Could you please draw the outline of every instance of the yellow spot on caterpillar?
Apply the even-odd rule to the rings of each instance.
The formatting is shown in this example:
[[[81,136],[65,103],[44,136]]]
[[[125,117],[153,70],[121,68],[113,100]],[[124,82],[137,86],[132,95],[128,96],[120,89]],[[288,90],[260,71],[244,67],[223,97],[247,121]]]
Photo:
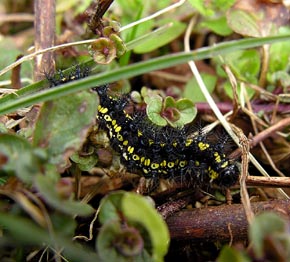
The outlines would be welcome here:
[[[141,157],[140,162],[143,163],[145,159],[145,157]]]
[[[150,159],[145,159],[144,162],[145,167],[146,166],[150,166],[150,161],[151,163]]]
[[[159,168],[159,164],[157,163],[152,163],[151,166],[152,169],[156,169]]]
[[[207,143],[200,142],[199,141],[198,146],[201,151],[203,151],[209,148],[210,145]]]
[[[155,142],[151,139],[149,139],[149,145],[155,144],[153,143]]]
[[[175,140],[172,144],[173,147],[176,147],[177,146],[177,142]]]
[[[194,163],[196,167],[200,166],[200,162],[199,161],[195,161],[195,163]]]
[[[142,131],[138,129],[137,134],[138,137],[141,137],[143,135]]]
[[[228,161],[224,162],[221,166],[221,168],[223,168],[227,167],[229,162]]]
[[[140,160],[140,158],[137,154],[133,154],[132,158],[135,162],[136,161]]]
[[[108,115],[104,115],[104,118],[106,122],[111,122],[112,120],[110,116]]]
[[[114,128],[117,133],[119,133],[121,130],[121,126],[115,125],[114,124]]]
[[[167,160],[163,160],[160,164],[161,167],[166,167],[167,162],[165,161]]]
[[[116,124],[116,120],[112,120],[112,125],[115,126]]]
[[[124,146],[128,145],[128,140],[125,140],[123,143],[123,145],[126,145]]]
[[[118,133],[117,135],[117,139],[121,142],[123,141],[123,136],[122,135]],[[124,142],[125,142],[125,141],[124,140]],[[124,146],[124,143],[123,144]]]
[[[108,112],[108,108],[103,107],[99,105],[98,107],[98,111],[103,114],[106,114]]]
[[[160,146],[163,147],[167,144],[164,143],[160,143]]]
[[[179,166],[182,167],[184,167],[186,165],[186,161],[184,160],[183,160],[179,162]]]
[[[212,181],[217,178],[219,174],[215,171],[212,169],[211,168],[210,166],[208,169],[210,179],[211,177],[211,181]]]
[[[147,169],[143,168],[143,172],[144,174],[148,174],[149,172]]]
[[[214,152],[215,161],[218,163],[222,162],[221,161],[221,158],[218,152]]]
[[[168,168],[173,168],[174,166],[174,162],[168,162],[168,165],[167,163]]]
[[[128,146],[127,150],[131,155],[134,151],[134,147],[130,146]]]
[[[187,147],[191,145],[193,141],[193,139],[187,139],[185,145]]]

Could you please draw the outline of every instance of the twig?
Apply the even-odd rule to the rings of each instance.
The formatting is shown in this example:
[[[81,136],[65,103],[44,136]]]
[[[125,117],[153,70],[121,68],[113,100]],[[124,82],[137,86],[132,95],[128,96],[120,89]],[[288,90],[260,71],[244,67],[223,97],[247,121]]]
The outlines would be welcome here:
[[[55,32],[55,0],[49,0],[51,1],[43,0],[39,0],[34,2],[35,18],[34,28],[35,32],[35,50],[38,51],[50,47],[54,46]],[[37,81],[43,79],[43,72],[53,72],[55,64],[54,57],[53,53],[48,52],[41,55],[35,56],[34,73],[34,80]]]
[[[170,233],[172,239],[180,240],[203,241],[231,241],[235,242],[247,239],[248,224],[242,204],[235,204],[233,205],[225,205],[214,207],[187,210],[183,210],[174,214],[166,220]],[[259,202],[251,204],[252,209],[255,214],[257,214],[268,210],[284,216],[290,221],[290,209],[289,207],[290,201],[286,200],[273,200],[275,201]]]
[[[276,188],[290,187],[290,178],[288,177],[266,177],[258,176],[260,177],[254,176],[248,176],[246,180],[247,186],[267,187],[278,187]]]

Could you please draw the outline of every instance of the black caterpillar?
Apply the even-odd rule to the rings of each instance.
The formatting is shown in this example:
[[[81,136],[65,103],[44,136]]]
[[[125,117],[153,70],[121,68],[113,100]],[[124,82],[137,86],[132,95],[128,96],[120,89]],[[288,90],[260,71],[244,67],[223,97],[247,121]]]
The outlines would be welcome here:
[[[147,178],[159,179],[160,178],[176,178],[193,181],[195,185],[207,185],[213,182],[218,185],[224,187],[229,187],[236,183],[239,175],[239,171],[236,164],[231,162],[223,152],[225,143],[219,142],[215,144],[208,141],[206,135],[199,131],[197,135],[190,136],[187,128],[160,127],[150,122],[145,113],[128,114],[125,109],[129,101],[128,95],[123,95],[117,98],[108,95],[108,85],[95,88],[100,98],[100,103],[98,107],[98,118],[101,128],[107,130],[112,148],[120,154],[121,161],[129,171],[139,173]]]
[[[147,178],[153,179],[166,178],[181,179],[185,181],[191,181],[195,185],[199,186],[208,185],[212,183],[222,187],[230,187],[236,183],[239,175],[239,170],[236,164],[228,159],[224,153],[224,141],[215,143],[209,141],[207,135],[200,130],[193,137],[190,133],[190,130],[185,127],[180,129],[169,126],[161,127],[154,124],[148,119],[145,113],[138,113],[128,114],[125,109],[130,100],[128,95],[122,95],[116,98],[113,97],[108,94],[108,85],[92,88],[98,93],[100,100],[97,117],[100,127],[108,132],[111,146],[114,150],[120,154],[122,164],[126,166],[127,170],[142,175]],[[54,76],[46,76],[51,86],[55,86],[89,76],[89,68],[81,68],[77,65],[75,70],[66,75],[61,70]]]
[[[50,87],[53,87],[73,81],[89,76],[90,70],[90,68],[86,67],[82,67],[78,64],[76,65],[75,65],[73,71],[72,69],[69,73],[65,73],[61,70],[58,70],[56,74],[47,73],[46,71],[45,75],[47,80],[48,80]]]

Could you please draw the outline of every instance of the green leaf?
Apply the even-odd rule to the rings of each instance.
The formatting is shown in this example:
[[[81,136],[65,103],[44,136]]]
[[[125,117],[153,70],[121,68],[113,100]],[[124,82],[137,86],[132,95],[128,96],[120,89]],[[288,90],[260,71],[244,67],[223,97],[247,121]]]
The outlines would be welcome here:
[[[164,221],[161,216],[145,198],[139,195],[130,193],[125,193],[122,203],[122,210],[125,216],[130,220],[134,221],[135,223],[139,223],[143,225],[149,233],[152,244],[153,261],[162,261],[168,250],[169,244],[169,232],[165,222]]]
[[[288,42],[274,43],[270,48],[269,70],[268,73],[274,73],[281,70],[286,70],[289,65],[289,61],[290,45],[289,40]],[[280,29],[280,34],[284,33],[284,34],[288,32],[289,34],[290,29],[285,27]]]
[[[73,216],[69,216],[65,214],[58,212],[53,212],[55,213],[50,213],[50,218],[52,222],[52,224],[56,232],[58,232],[58,235],[65,237],[73,238],[75,234],[76,226],[77,228],[77,223],[74,217]]]
[[[31,183],[36,175],[41,173],[43,163],[45,159],[46,155],[44,151],[40,149],[34,149],[28,141],[16,135],[8,134],[0,134],[0,156],[2,160],[1,169],[0,174],[5,175],[5,173],[9,175],[15,175],[19,177],[23,181],[27,183]]]
[[[173,21],[171,26],[163,33],[161,34],[157,37],[145,39],[142,44],[139,45],[134,48],[134,52],[140,54],[147,53],[159,48],[171,42],[182,34],[186,28],[186,25],[182,23],[177,21]]]
[[[189,0],[189,2],[194,8],[204,16],[210,16],[214,15],[214,11],[215,12],[213,9],[209,8],[208,4],[207,6],[204,0]]]
[[[207,20],[201,23],[201,26],[204,27],[205,27],[211,30],[217,34],[223,36],[227,36],[231,34],[233,32],[229,26],[228,27],[227,21],[225,17],[222,17],[214,19],[210,20]]]
[[[286,71],[276,71],[278,72],[274,72],[272,75],[268,76],[270,82],[274,83],[279,82],[280,85],[285,88],[285,97],[283,99],[288,97],[289,95],[287,91],[287,87],[290,86],[290,76],[288,72]],[[283,94],[279,94],[280,98],[279,98],[280,100],[278,101],[282,102],[286,102],[286,100],[284,100],[282,101],[282,96],[284,96]],[[287,98],[288,102],[286,103],[289,103],[289,98],[288,100]]]
[[[212,1],[194,0],[189,0],[189,1],[193,7],[197,9],[203,16],[208,17],[216,16],[218,12],[224,12],[228,10],[235,2],[235,0],[218,0]]]
[[[123,225],[118,221],[110,220],[101,227],[96,243],[96,247],[101,258],[105,261],[118,261],[123,262],[132,261],[149,262],[153,260],[150,255],[146,249],[144,249],[144,242],[138,229],[132,227],[128,227]]]
[[[257,14],[251,13],[241,10],[234,10],[229,12],[228,11],[227,19],[229,27],[235,32],[240,34],[244,36],[259,37],[261,36],[261,31],[258,23],[258,19]]]
[[[259,52],[257,50],[251,49],[253,50],[246,50],[238,51],[234,53],[230,54],[224,56],[224,60],[226,64],[230,66],[231,69],[235,75],[238,79],[243,81],[252,83],[253,84],[257,83],[258,80],[257,80],[260,69],[260,60],[261,60]]]
[[[196,116],[197,112],[197,111],[192,101],[188,99],[181,99],[177,101],[175,101],[173,97],[168,96],[167,98],[166,96],[164,103],[164,107],[161,113],[162,113],[163,118],[166,119],[169,124],[174,127],[182,127],[186,124],[191,123]]]
[[[236,262],[251,262],[251,259],[244,254],[237,250],[228,246],[224,246],[219,255],[217,262],[229,262],[227,261]]]
[[[198,102],[205,102],[206,100],[199,87],[195,78],[193,77],[192,79],[188,81],[185,87],[183,96],[189,99],[195,103]],[[214,89],[216,85],[217,79],[217,77],[209,74],[203,73],[201,73],[201,76],[205,84],[205,85],[210,93],[213,92]]]
[[[262,258],[267,253],[273,252],[274,256],[276,250],[268,250],[269,245],[266,243],[272,241],[271,246],[279,248],[277,250],[283,250],[283,254],[279,254],[287,260],[280,260],[283,261],[289,261],[290,257],[290,244],[289,225],[286,220],[274,213],[269,212],[265,212],[257,216],[253,222],[250,226],[249,233],[249,237],[251,240],[252,245],[257,258]]]
[[[4,68],[7,64],[14,63],[17,57],[18,56],[23,53],[23,50],[18,49],[16,41],[12,38],[5,35],[5,37],[3,36],[1,37],[0,42],[0,48],[1,52],[0,61],[0,68]],[[25,62],[21,67],[21,77],[30,78],[32,82],[32,63],[28,62]],[[0,81],[5,80],[10,80],[11,77],[11,73],[8,74],[4,76],[0,76]]]
[[[63,213],[65,213],[71,215],[78,215],[85,216],[89,215],[93,212],[93,208],[87,204],[85,203],[75,201],[71,199],[63,198],[62,195],[57,192],[56,188],[56,184],[54,180],[47,176],[39,175],[36,178],[35,182],[36,186],[37,187],[39,192],[42,196],[50,205]]]
[[[156,96],[151,96],[149,101],[150,101],[147,105],[146,110],[148,118],[154,123],[160,126],[166,126],[167,122],[161,115],[163,105],[163,101],[161,96],[155,95]]]
[[[98,218],[101,224],[105,224],[107,222],[111,220],[118,220],[119,218],[118,210],[120,210],[121,209],[122,199],[124,195],[124,192],[122,191],[118,191],[120,192],[115,192],[111,194],[110,194],[102,199],[100,205],[99,210],[99,214]]]
[[[86,137],[88,129],[95,123],[95,119],[97,104],[97,99],[96,94],[88,91],[84,91],[52,101],[47,102],[42,106],[39,117],[36,124],[34,136],[34,144],[38,146],[46,147],[50,163],[57,165],[60,171],[66,167],[68,163],[68,158],[77,150],[81,147]]]
[[[228,81],[227,81],[223,84],[223,88],[226,94],[232,99],[233,99],[233,90],[230,82]],[[247,86],[244,86],[244,90],[247,94],[248,97],[251,98],[255,95],[255,91],[254,89]],[[237,87],[237,92],[239,100],[241,101],[241,95],[243,96],[245,95],[241,94],[241,86],[239,83]]]
[[[162,218],[145,197],[132,193],[125,192],[119,191],[121,192],[115,192],[102,199],[99,211],[99,221],[107,227],[107,223],[113,223],[114,226],[110,225],[111,226],[105,230],[113,230],[112,234],[118,230],[118,223],[123,223],[125,218],[126,223],[139,231],[143,238],[145,249],[150,246],[150,250],[147,251],[151,256],[151,261],[162,261],[168,250],[169,244],[169,233],[166,225]],[[107,242],[107,239],[98,239],[97,242],[99,242],[98,247],[100,247],[102,241]],[[150,260],[136,260],[139,261],[150,261]]]
[[[188,99],[181,99],[176,102],[176,107],[178,111],[180,114],[180,119],[176,121],[175,121],[173,126],[177,127],[181,127],[187,124],[192,122],[195,118],[197,114],[197,110],[192,101]]]
[[[73,162],[77,163],[78,167],[81,171],[88,171],[90,170],[97,164],[98,160],[98,156],[96,152],[95,153],[95,148],[91,147],[89,151],[84,155],[80,155],[79,152],[75,152],[70,158]]]
[[[165,25],[156,29],[157,30],[152,31],[148,33],[145,33],[142,35],[129,42],[126,47],[127,47],[127,50],[131,50],[140,45],[143,45],[144,41],[149,41],[147,40],[156,38],[155,39],[164,34],[167,33],[168,28],[170,28],[170,23],[169,25]]]
[[[215,9],[221,11],[225,12],[226,11],[232,6],[236,3],[236,0],[216,0],[211,2]]]

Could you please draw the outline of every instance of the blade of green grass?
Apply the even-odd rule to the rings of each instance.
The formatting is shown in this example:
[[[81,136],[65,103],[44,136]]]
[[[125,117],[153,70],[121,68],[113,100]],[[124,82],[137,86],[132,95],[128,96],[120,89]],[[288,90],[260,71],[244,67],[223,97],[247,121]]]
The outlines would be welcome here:
[[[71,82],[56,88],[46,89],[32,94],[26,95],[10,94],[0,100],[0,115],[5,113],[12,112],[20,108],[32,105],[36,103],[47,101],[82,90],[94,87],[100,85],[140,75],[145,73],[170,67],[187,62],[191,60],[199,60],[209,58],[243,49],[252,48],[267,44],[290,40],[290,34],[286,35],[260,38],[250,38],[220,43],[210,47],[201,48],[191,52],[180,52],[159,57],[133,64],[120,68],[88,77],[75,82]]]

